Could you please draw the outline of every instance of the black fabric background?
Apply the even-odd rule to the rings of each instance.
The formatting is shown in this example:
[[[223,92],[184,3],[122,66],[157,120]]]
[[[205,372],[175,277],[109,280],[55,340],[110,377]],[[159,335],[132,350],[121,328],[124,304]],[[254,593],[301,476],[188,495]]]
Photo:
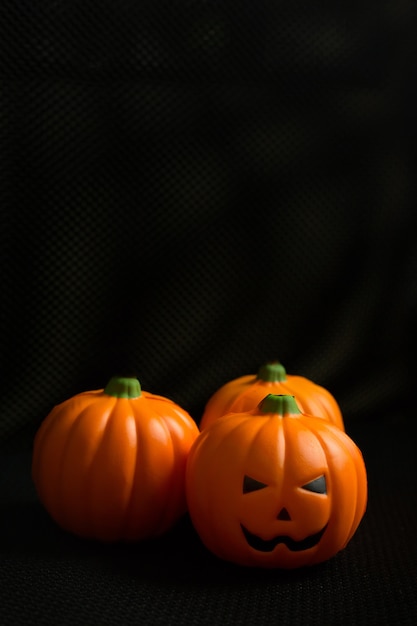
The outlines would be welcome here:
[[[417,618],[416,461],[413,411],[417,257],[415,208],[416,106],[416,10],[411,1],[322,2],[165,0],[104,2],[2,0],[0,7],[1,362],[0,461],[0,620],[2,624],[289,624],[415,624]],[[228,380],[254,371],[266,360],[279,358],[290,373],[304,375],[327,387],[341,404],[347,431],[363,450],[369,476],[369,506],[363,521],[348,547],[329,562],[306,571],[272,572],[242,569],[219,561],[203,549],[186,516],[165,538],[135,546],[99,546],[70,537],[54,526],[38,502],[29,476],[33,435],[53,405],[80,391],[103,387],[114,372],[136,372],[144,389],[175,399],[199,422],[207,397]]]

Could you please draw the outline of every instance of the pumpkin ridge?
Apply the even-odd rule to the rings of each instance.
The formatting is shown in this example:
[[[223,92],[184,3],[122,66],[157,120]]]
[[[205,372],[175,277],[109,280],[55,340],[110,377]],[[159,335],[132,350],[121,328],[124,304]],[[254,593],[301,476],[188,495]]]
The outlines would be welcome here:
[[[357,495],[356,500],[357,504],[356,507],[355,514],[349,534],[348,542],[353,535],[366,510],[367,496],[367,482],[365,479],[365,488],[362,492],[363,481],[360,478],[358,468],[363,466],[366,474],[366,469],[362,454],[359,448],[356,444],[345,432],[340,430],[336,425],[332,425],[332,432],[334,436],[342,446],[352,460],[352,463],[355,467]],[[360,507],[358,504],[360,498]]]
[[[239,414],[233,414],[215,422],[207,431],[203,431],[206,441],[210,436],[210,431],[216,433],[216,445],[214,449],[209,443],[205,456],[209,458],[216,458],[218,450],[228,445],[228,440],[233,440],[236,436],[239,430],[245,431],[247,424],[247,419],[253,420],[251,416],[242,421],[242,416]],[[205,526],[209,525],[210,533],[216,536],[216,527],[217,521],[215,511],[213,517],[213,512],[209,507],[207,515],[204,515],[204,522]],[[216,496],[218,485],[215,480],[211,480],[208,486],[208,495],[205,501],[209,502],[213,502],[213,494]],[[224,429],[225,424],[231,423],[232,421],[236,422],[230,430],[228,427],[224,436],[220,438],[217,434],[219,430]],[[220,554],[224,555],[224,551],[221,545],[217,545]],[[237,421],[234,419],[236,415]],[[245,461],[248,456],[245,456]],[[214,502],[217,498],[215,497]]]
[[[338,413],[338,416],[341,421],[341,425],[344,427],[343,421],[343,417],[340,408],[335,400],[329,390],[321,386],[317,385],[319,392],[315,398],[315,399],[322,410],[323,415],[333,415],[335,409]],[[325,399],[329,401],[332,405],[334,402],[334,405],[331,412],[328,411],[325,403]],[[336,422],[331,419],[330,423],[337,426]]]
[[[357,502],[359,484],[357,466],[357,459],[352,459],[353,451],[357,448],[353,441],[349,439],[347,434],[331,423],[322,422],[321,418],[311,417],[307,417],[303,422],[316,437],[319,441],[326,455],[326,459],[331,458],[331,453],[329,452],[328,437],[332,439],[336,439],[338,446],[342,448],[346,459],[349,459],[349,463],[354,467],[356,480],[354,486],[356,490],[354,501]],[[353,535],[363,515],[358,515],[358,506],[356,505],[351,516],[345,535],[344,543],[345,547]],[[314,418],[315,426],[305,422]],[[348,521],[344,518],[344,525]],[[330,471],[331,477],[333,475],[333,471]],[[316,424],[319,419],[320,425]],[[331,481],[330,488],[332,489]]]
[[[129,509],[132,498],[134,494],[133,483],[133,478],[135,475],[138,459],[137,449],[139,437],[135,412],[135,401],[140,397],[132,398],[122,398],[114,396],[114,402],[108,414],[108,418],[101,434],[100,441],[93,459],[89,475],[90,477],[90,487],[94,488],[93,479],[94,475],[100,475],[100,468],[97,469],[96,464],[101,464],[100,453],[106,451],[105,446],[108,445],[107,452],[112,451],[113,445],[113,437],[106,437],[107,433],[110,428],[125,428],[127,421],[132,420],[135,426],[135,452],[132,456],[133,461],[129,469],[129,473],[127,477],[129,485],[129,490],[125,498],[120,514],[117,527],[113,530],[114,535],[123,538],[126,521],[125,512]],[[96,515],[93,514],[88,518],[93,520],[92,533],[96,536],[100,534],[100,523]],[[93,499],[92,497],[87,500],[92,503]],[[109,396],[106,396],[108,405],[109,400]]]
[[[248,383],[248,386],[241,394],[236,396],[233,401],[230,405],[228,410],[226,414],[239,412],[235,409],[235,408],[238,403],[239,402],[240,402],[249,395],[250,395],[253,390],[253,386],[258,386],[259,382],[264,387],[264,383],[255,379],[255,382],[250,385]]]
[[[65,506],[66,508],[66,495],[65,491],[62,487],[65,482],[65,459],[69,449],[73,435],[78,425],[83,418],[91,406],[91,402],[87,402],[77,414],[71,416],[71,420],[69,424],[66,428],[65,437],[65,441],[62,449],[58,467],[56,469],[56,477],[54,487],[54,491],[51,505],[54,516],[57,520],[65,519],[66,515]],[[58,412],[53,421],[56,428],[60,429],[59,421],[60,416]],[[61,406],[65,413],[66,407],[66,402]],[[85,480],[83,485],[87,485],[87,480]]]
[[[178,496],[173,488],[175,483],[173,468],[177,468],[180,456],[175,432],[170,429],[164,417],[152,405],[153,396],[149,394],[145,399],[147,405],[137,405],[134,417],[137,435],[137,447],[135,471],[132,476],[131,493],[126,511],[126,518],[123,527],[125,536],[129,534],[129,526],[135,501],[135,495],[140,493],[144,462],[147,458],[147,431],[141,428],[141,422],[148,422],[155,419],[166,434],[167,444],[171,450],[171,467],[169,472],[170,480],[164,487],[164,495],[157,508],[153,512],[153,518],[147,522],[148,526],[141,534],[158,535],[165,531],[167,524],[167,519],[170,523],[175,518]],[[139,525],[143,522],[139,518]],[[178,417],[176,412],[174,420]]]
[[[65,418],[67,400],[56,406],[49,416],[49,427],[46,432],[41,441],[41,448],[37,442],[39,460],[40,458],[36,483],[38,483],[37,489],[42,500],[45,498],[51,508],[52,516],[59,524],[62,516],[62,511],[65,506],[65,499],[62,495],[61,483],[64,470],[64,463],[65,455],[68,449],[70,436],[78,419],[87,409],[88,405],[83,407],[80,413],[71,416],[70,422],[67,426],[64,440],[61,451],[59,462],[55,472],[47,471],[50,476],[54,476],[53,489],[46,488],[47,495],[45,495],[44,485],[44,481],[41,475],[43,466],[41,459],[44,458],[44,445],[50,445],[49,437],[54,434],[54,431],[59,431],[61,427],[60,421]],[[47,482],[50,483],[52,479],[48,478]],[[65,416],[60,416],[61,410]]]
[[[135,428],[135,448],[136,452],[134,456],[134,461],[130,478],[130,484],[131,484],[129,496],[122,516],[119,531],[121,537],[127,538],[129,533],[129,525],[137,487],[136,488],[138,470],[140,465],[138,460],[143,457],[138,453],[139,447],[142,442],[138,426],[137,405],[134,401],[138,398],[129,398],[128,403]],[[140,397],[144,397],[143,392]]]
[[[64,420],[68,399],[56,405],[51,411],[46,419],[41,425],[36,435],[34,443],[34,450],[32,462],[32,476],[36,489],[42,500],[46,499],[48,503],[51,498],[47,495],[49,490],[49,485],[45,490],[45,479],[44,474],[48,472],[45,469],[45,451],[47,454],[49,448],[48,443],[50,435],[62,430],[63,427],[60,421]],[[60,493],[60,475],[62,467],[62,453],[58,465],[53,473],[49,472],[54,478],[51,509],[53,513],[53,517],[56,517],[56,492]],[[63,454],[68,444],[67,436],[65,436],[65,440],[62,449]],[[73,418],[71,418],[70,425],[66,427],[67,431],[72,429],[73,423]],[[51,480],[49,475],[46,482],[50,484]],[[64,415],[60,415],[63,411]]]
[[[85,478],[80,484],[81,490],[78,501],[79,507],[82,502],[88,524],[91,529],[91,515],[90,506],[92,498],[88,496],[91,489],[91,477],[99,450],[107,428],[112,410],[107,413],[106,422],[99,436],[95,435],[94,440],[94,448]],[[62,484],[64,473],[64,469],[67,465],[65,462],[65,455],[67,452],[73,436],[76,431],[77,427],[82,420],[86,418],[86,414],[92,409],[94,414],[97,409],[97,397],[91,397],[92,402],[88,403],[76,416],[67,433],[67,441],[62,454],[60,478],[56,485]],[[61,500],[55,495],[58,502]],[[65,502],[64,507],[60,509],[65,511]],[[108,404],[108,398],[106,398],[106,404]]]
[[[121,522],[121,536],[127,538],[129,534],[133,507],[135,503],[135,495],[140,493],[140,484],[142,475],[141,470],[143,466],[143,460],[145,456],[144,451],[146,447],[144,444],[144,438],[141,433],[141,429],[139,426],[139,422],[143,421],[144,418],[138,404],[133,404],[132,400],[137,400],[134,398],[129,399],[129,405],[131,408],[133,420],[135,425],[136,447],[135,461],[132,469],[131,480],[131,484],[129,497],[125,507]],[[143,391],[141,398],[145,398]],[[146,411],[145,413],[145,420],[146,418]]]
[[[288,426],[288,420],[283,417],[280,421],[280,429],[279,434],[281,445],[278,456],[279,462],[280,460],[279,471],[283,473],[285,477],[286,473],[285,467],[286,465],[287,441],[288,433],[287,434]]]
[[[166,518],[171,519],[174,511],[177,500],[173,495],[173,491],[172,486],[175,482],[173,478],[173,473],[171,470],[169,484],[165,485],[165,495],[162,503],[159,509],[157,517],[154,523],[154,528],[155,534],[160,534],[164,528],[164,522]],[[173,434],[167,423],[165,416],[158,413],[154,407],[152,410],[153,414],[165,430],[168,436],[167,437],[172,454],[172,467],[176,467],[178,458],[179,458],[177,447],[174,443]]]
[[[251,452],[251,448],[256,446],[258,441],[262,436],[262,431],[270,425],[270,419],[275,419],[270,416],[265,415],[257,416],[264,419],[259,423],[259,427],[256,433],[252,438],[251,447],[247,448],[245,457],[244,458],[244,466],[247,467],[248,465],[248,460]]]
[[[299,408],[302,414],[305,410],[303,405],[308,404],[309,396],[311,392],[311,387],[313,384],[312,382],[304,377],[296,375],[292,375],[288,380],[288,384],[287,388],[289,394],[295,397],[297,402],[298,402]]]
[[[172,414],[174,414],[176,419],[180,419],[185,424],[187,421],[185,414],[194,422],[193,418],[189,415],[187,411],[168,398],[164,398],[160,396],[152,394],[151,396],[148,396],[148,399],[152,401],[155,406],[157,402],[162,405],[164,412],[168,407]],[[153,410],[157,416],[161,419],[165,419],[165,415],[157,412],[155,407]]]

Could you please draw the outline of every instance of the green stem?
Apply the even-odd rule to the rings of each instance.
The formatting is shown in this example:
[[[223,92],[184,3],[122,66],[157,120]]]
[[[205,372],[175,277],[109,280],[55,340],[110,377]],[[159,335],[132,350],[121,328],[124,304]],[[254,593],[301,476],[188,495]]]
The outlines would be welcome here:
[[[286,371],[282,364],[278,362],[269,362],[260,367],[257,376],[258,380],[265,382],[282,382],[286,380]]]
[[[293,395],[283,395],[269,394],[259,403],[259,408],[262,413],[270,413],[283,416],[287,414],[298,415],[301,413]]]
[[[104,390],[104,394],[119,398],[127,398],[132,399],[141,396],[141,387],[139,382],[136,378],[115,376],[110,379]]]

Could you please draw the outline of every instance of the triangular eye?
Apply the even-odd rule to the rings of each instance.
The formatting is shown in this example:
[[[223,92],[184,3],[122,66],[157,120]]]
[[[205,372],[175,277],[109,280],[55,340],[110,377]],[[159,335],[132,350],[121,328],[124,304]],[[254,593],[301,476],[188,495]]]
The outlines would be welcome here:
[[[247,493],[259,490],[265,488],[267,485],[249,476],[245,475],[243,481],[243,493]]]
[[[314,480],[302,486],[302,489],[312,492],[322,494],[326,494],[327,492],[325,476],[323,475]]]

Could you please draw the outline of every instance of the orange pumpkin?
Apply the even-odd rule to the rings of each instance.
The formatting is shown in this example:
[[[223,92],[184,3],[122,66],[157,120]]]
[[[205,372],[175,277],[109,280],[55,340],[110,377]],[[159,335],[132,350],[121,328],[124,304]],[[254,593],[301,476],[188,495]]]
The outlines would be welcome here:
[[[211,397],[207,403],[199,425],[201,431],[214,421],[230,412],[244,412],[255,408],[267,394],[293,395],[296,399],[300,410],[305,412],[328,420],[345,431],[342,414],[339,406],[335,399],[329,391],[323,387],[302,376],[288,375],[283,365],[277,362],[269,362],[260,368],[257,375],[246,375],[230,381],[218,389]]]
[[[294,568],[316,564],[329,559],[345,547],[354,534],[364,514],[367,501],[367,481],[365,465],[360,450],[347,434],[326,420],[301,413],[293,396],[269,394],[253,411],[228,415],[216,421],[202,432],[193,444],[187,461],[186,486],[189,513],[196,531],[207,548],[220,558],[242,565],[269,568]]]
[[[188,452],[199,432],[196,424],[185,410],[167,398],[142,391],[137,378],[113,377],[105,388],[78,394],[55,407],[42,423],[35,437],[33,451],[32,476],[40,500],[54,520],[63,528],[80,536],[106,541],[143,539],[163,533],[186,511],[185,488],[185,469]]]

